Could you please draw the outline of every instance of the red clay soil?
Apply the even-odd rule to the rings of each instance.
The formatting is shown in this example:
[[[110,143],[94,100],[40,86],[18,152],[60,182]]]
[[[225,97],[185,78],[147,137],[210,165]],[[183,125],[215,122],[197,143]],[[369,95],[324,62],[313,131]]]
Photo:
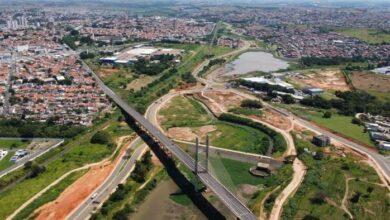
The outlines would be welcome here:
[[[105,180],[109,176],[113,169],[115,164],[120,160],[125,152],[126,147],[122,147],[120,154],[113,162],[109,160],[101,163],[101,164],[94,166],[85,174],[62,192],[59,197],[55,200],[40,207],[36,212],[37,214],[35,219],[40,220],[55,220],[64,219],[87,198],[91,195],[93,191],[97,189]],[[133,137],[126,141],[125,145],[127,146],[131,141]]]
[[[38,209],[39,215],[34,219],[39,220],[47,220],[51,219],[53,220],[64,219],[83,201],[108,177],[111,172],[113,168],[113,163],[108,164],[91,168],[87,173],[80,178],[70,186],[54,201],[47,204]]]
[[[289,119],[282,115],[281,114],[269,109],[264,109],[262,110],[263,114],[261,117],[253,115],[249,117],[256,119],[266,122],[278,128],[285,130],[288,130],[292,127],[291,122]]]
[[[210,98],[218,104],[222,106],[227,110],[231,108],[237,107],[240,106],[242,100],[244,100],[244,97],[241,96],[229,91],[228,92],[216,91],[208,91],[203,94],[209,98]]]

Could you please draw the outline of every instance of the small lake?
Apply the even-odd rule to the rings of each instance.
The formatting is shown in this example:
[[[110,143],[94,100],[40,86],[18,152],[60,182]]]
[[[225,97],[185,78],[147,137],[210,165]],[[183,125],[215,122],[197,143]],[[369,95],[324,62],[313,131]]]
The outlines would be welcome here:
[[[224,75],[230,76],[233,75],[241,75],[255,71],[270,72],[288,68],[289,66],[288,62],[280,59],[275,58],[271,53],[264,52],[260,51],[251,51],[242,54],[235,60],[227,64],[225,69],[226,73]]]

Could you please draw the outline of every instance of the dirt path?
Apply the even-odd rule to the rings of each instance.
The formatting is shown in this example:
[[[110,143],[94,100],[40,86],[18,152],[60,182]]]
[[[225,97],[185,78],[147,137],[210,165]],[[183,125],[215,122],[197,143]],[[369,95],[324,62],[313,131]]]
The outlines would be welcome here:
[[[342,200],[341,207],[345,213],[346,212],[349,215],[350,219],[353,219],[353,216],[350,212],[347,207],[347,204],[346,204],[348,196],[349,188],[349,181],[354,179],[356,178],[347,178],[347,176],[345,176],[345,183],[346,185],[345,192],[344,196]]]
[[[283,189],[283,190],[275,200],[274,206],[271,211],[269,219],[272,220],[277,220],[280,218],[282,211],[283,204],[294,194],[299,187],[303,180],[306,173],[306,167],[297,157],[294,161],[293,165],[294,175],[293,173],[293,178],[287,187]]]
[[[259,205],[260,209],[259,220],[262,220],[267,219],[267,213],[264,212],[264,204],[265,202],[271,194],[272,194],[280,188],[280,186],[277,187],[271,191],[266,194],[262,200]]]

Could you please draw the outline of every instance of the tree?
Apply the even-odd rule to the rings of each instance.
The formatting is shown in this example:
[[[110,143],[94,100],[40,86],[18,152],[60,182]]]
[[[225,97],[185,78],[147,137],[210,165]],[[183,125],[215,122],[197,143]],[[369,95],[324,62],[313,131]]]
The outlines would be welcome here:
[[[351,123],[354,124],[361,126],[365,124],[359,119],[355,117],[353,118],[352,119]]]
[[[321,151],[317,151],[315,155],[312,157],[317,160],[322,160],[324,157],[324,153]]]
[[[33,178],[37,177],[40,173],[42,173],[46,171],[46,167],[35,164],[32,164],[31,168],[29,169],[31,170],[29,174],[28,173],[28,178]]]
[[[358,203],[360,198],[361,194],[360,192],[356,192],[353,196],[354,197],[350,198],[350,201],[353,203]]]
[[[322,204],[326,202],[326,194],[323,192],[317,192],[310,200],[311,203],[314,204]]]
[[[79,31],[78,31],[74,29],[70,31],[70,35],[74,36],[78,36],[79,35]]]
[[[99,131],[95,133],[92,137],[90,141],[93,144],[108,144],[112,142],[111,137],[109,133],[105,131]]]
[[[283,103],[288,104],[293,104],[295,103],[295,99],[290,95],[283,95],[282,98]]]
[[[183,81],[185,81],[187,83],[191,84],[196,83],[196,78],[189,72],[187,72],[183,74],[182,77]]]
[[[31,168],[33,164],[33,162],[31,161],[29,161],[24,164],[24,169],[26,170],[31,169]]]
[[[147,167],[143,165],[141,161],[137,161],[135,165],[134,171],[132,172],[131,176],[136,182],[141,183],[145,181],[147,172]]]
[[[95,57],[95,54],[93,53],[88,52],[84,51],[80,53],[80,59],[91,59]]]
[[[332,114],[330,111],[326,111],[323,115],[323,118],[331,118]]]

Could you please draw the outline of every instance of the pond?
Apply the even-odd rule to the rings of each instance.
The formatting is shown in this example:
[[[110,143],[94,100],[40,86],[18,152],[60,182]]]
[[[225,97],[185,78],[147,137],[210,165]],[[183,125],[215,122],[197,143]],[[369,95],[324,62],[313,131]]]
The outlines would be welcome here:
[[[270,53],[259,51],[251,51],[242,54],[234,61],[226,65],[225,70],[226,71],[225,75],[229,76],[234,75],[241,75],[255,71],[270,72],[276,71],[281,69],[285,69],[289,67],[289,62],[276,58]]]

